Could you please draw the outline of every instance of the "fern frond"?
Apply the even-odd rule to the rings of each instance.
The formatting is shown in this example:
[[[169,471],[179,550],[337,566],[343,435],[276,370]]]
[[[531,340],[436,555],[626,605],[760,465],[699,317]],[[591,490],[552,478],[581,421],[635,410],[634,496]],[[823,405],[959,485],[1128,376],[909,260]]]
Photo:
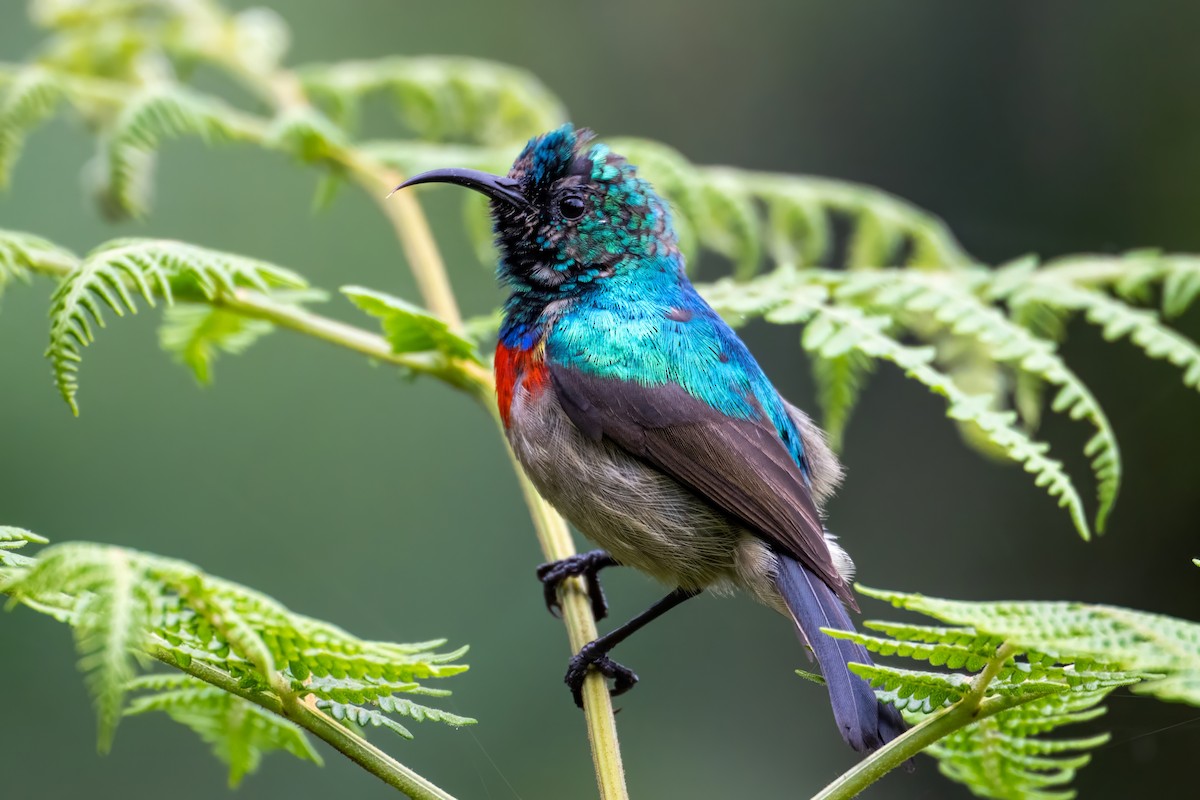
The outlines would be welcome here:
[[[1109,734],[1065,739],[1044,739],[1037,736],[1067,725],[1085,721],[1105,712],[1099,705],[1111,690],[1055,694],[997,714],[942,739],[926,752],[938,759],[940,771],[950,779],[968,786],[975,795],[1000,800],[1067,800],[1075,796],[1075,792],[1064,787],[1072,782],[1078,770],[1091,761],[1089,752],[1109,741]]]
[[[24,605],[72,625],[101,720],[101,746],[107,748],[127,691],[150,692],[134,700],[125,714],[161,709],[198,732],[230,766],[233,783],[255,768],[262,753],[279,748],[308,759],[312,750],[298,730],[265,712],[277,712],[285,703],[339,703],[343,718],[399,726],[372,719],[390,714],[460,726],[474,721],[413,701],[407,696],[444,697],[450,693],[422,682],[461,674],[467,667],[457,662],[467,648],[437,653],[444,640],[406,644],[362,640],[335,626],[294,613],[265,595],[207,574],[185,562],[116,547],[78,543],[55,545],[31,560],[10,551],[41,538],[17,528],[0,528],[0,590]],[[149,655],[201,678],[153,675],[134,678],[135,658]]]
[[[126,709],[125,716],[133,716],[155,711],[164,712],[177,722],[191,729],[210,745],[217,758],[229,766],[229,787],[237,787],[245,776],[256,771],[263,756],[272,751],[279,750],[321,766],[323,761],[302,729],[293,723],[254,704],[188,675],[160,675],[141,676],[128,684],[128,690],[151,692],[134,698]]]
[[[54,113],[65,92],[64,84],[53,72],[38,66],[28,66],[21,69],[7,87],[0,101],[0,190],[7,187],[26,138],[30,131]]]
[[[530,73],[507,65],[474,59],[451,57],[394,57],[381,59],[312,65],[299,69],[306,90],[331,106],[337,122],[353,125],[359,103],[371,93],[388,92],[399,120],[424,140],[438,142],[465,141],[488,145],[523,143],[526,139],[561,124],[566,115],[559,101]]]
[[[56,545],[43,551],[23,575],[3,588],[17,600],[34,600],[46,594],[65,594],[75,599],[69,614],[80,656],[79,664],[95,703],[99,724],[99,748],[103,753],[108,750],[121,715],[127,682],[134,676],[133,655],[144,650],[147,625],[151,612],[151,596],[146,590],[140,565],[128,552],[119,548],[77,544]]]
[[[273,330],[273,326],[268,322],[253,319],[218,308],[196,304],[179,304],[166,309],[159,332],[160,345],[191,370],[200,384],[206,385],[212,382],[212,365],[220,351],[235,355],[242,353],[260,338]]]
[[[1161,651],[1200,651],[1200,625],[1121,609],[1065,603],[961,602],[858,587],[860,592],[927,615],[957,627],[871,621],[864,625],[879,634],[826,630],[832,636],[853,641],[882,656],[901,656],[929,664],[937,670],[907,669],[885,664],[852,664],[850,669],[874,685],[880,699],[903,709],[905,718],[934,742],[925,752],[938,759],[941,772],[980,796],[1010,800],[1057,800],[1074,796],[1068,786],[1077,771],[1089,761],[1088,752],[1109,740],[1106,734],[1075,738],[1044,738],[1064,726],[1091,721],[1105,712],[1098,704],[1115,688],[1130,686],[1136,691],[1162,692],[1162,679],[1185,675]],[[1155,637],[1132,632],[1152,617]]]
[[[965,281],[961,272],[933,274],[910,270],[881,270],[863,274],[852,274],[836,288],[835,300],[866,301],[874,308],[888,311],[892,317],[916,316],[926,326],[932,323],[953,335],[969,341],[996,362],[1009,364],[1020,374],[1027,374],[1059,389],[1050,407],[1073,418],[1086,420],[1096,431],[1083,450],[1090,459],[1097,486],[1098,506],[1095,519],[1095,530],[1102,532],[1119,490],[1121,475],[1119,447],[1108,418],[1089,389],[1059,356],[1053,344],[1037,337],[979,298],[974,290],[977,285],[986,284],[988,273],[982,271]]]
[[[211,299],[223,292],[231,292],[240,287],[269,292],[273,287],[303,288],[304,280],[291,272],[259,260],[212,250],[169,240],[123,239],[110,242],[92,251],[75,270],[62,280],[52,299],[50,344],[47,351],[60,393],[76,415],[77,372],[82,349],[95,340],[91,322],[103,327],[102,306],[106,306],[119,316],[137,311],[133,293],[139,294],[153,307],[156,294],[171,303],[174,294]]]
[[[154,156],[165,140],[196,135],[207,143],[241,138],[254,140],[258,133],[257,126],[247,122],[241,112],[215,99],[195,93],[179,85],[162,85],[139,92],[129,99],[106,132],[103,148],[100,155],[102,162],[102,194],[113,213],[141,217],[149,210]]]
[[[1166,361],[1182,370],[1184,385],[1200,391],[1200,345],[1166,326],[1154,311],[1133,307],[1098,290],[1077,287],[1048,277],[1026,283],[1011,296],[1010,302],[1021,304],[1034,303],[1068,311],[1081,311],[1089,322],[1099,326],[1105,339],[1111,341],[1127,338],[1151,358]]]
[[[747,277],[757,270],[763,250],[785,270],[802,266],[831,265],[840,239],[835,230],[837,219],[849,220],[850,228],[845,244],[849,267],[904,265],[919,267],[954,267],[973,263],[940,219],[895,196],[864,185],[819,178],[753,172],[728,168],[695,166],[676,151],[660,143],[636,139],[620,138],[609,140],[614,150],[628,157],[671,203],[685,254],[693,257],[692,236],[702,245],[735,261],[737,276]]]
[[[1091,661],[1114,669],[1150,676],[1133,689],[1165,699],[1200,705],[1200,623],[1111,606],[1069,602],[974,602],[947,600],[859,587],[859,591],[895,605],[997,637],[1026,650],[1040,652],[1061,662]],[[1090,669],[1081,667],[1076,672],[1087,673]]]
[[[948,401],[947,415],[956,421],[973,423],[1004,454],[1035,476],[1035,482],[1067,509],[1078,531],[1086,539],[1091,535],[1081,499],[1060,461],[1047,457],[1048,445],[1031,438],[1017,426],[1015,413],[992,409],[992,398],[985,395],[968,395],[933,365],[935,354],[932,348],[913,347],[900,343],[886,332],[892,323],[890,316],[870,315],[853,306],[830,305],[825,287],[802,281],[794,275],[775,273],[740,285],[727,280],[702,288],[704,295],[719,311],[736,315],[756,315],[777,323],[807,323],[802,343],[806,350],[824,358],[835,358],[854,349],[871,358],[895,363],[908,375]]]

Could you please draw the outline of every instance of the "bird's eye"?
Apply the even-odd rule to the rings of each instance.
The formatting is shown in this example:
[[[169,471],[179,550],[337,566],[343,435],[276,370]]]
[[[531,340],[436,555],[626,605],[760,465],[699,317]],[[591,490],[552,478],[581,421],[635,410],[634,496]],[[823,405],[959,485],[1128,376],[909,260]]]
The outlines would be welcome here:
[[[584,214],[585,208],[585,203],[582,198],[574,195],[570,195],[561,199],[559,206],[560,213],[566,220],[577,220]]]

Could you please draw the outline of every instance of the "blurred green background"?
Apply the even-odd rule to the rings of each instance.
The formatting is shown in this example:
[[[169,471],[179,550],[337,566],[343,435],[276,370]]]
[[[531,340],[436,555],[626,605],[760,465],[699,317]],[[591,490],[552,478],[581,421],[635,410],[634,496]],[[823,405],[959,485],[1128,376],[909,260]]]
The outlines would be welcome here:
[[[442,636],[473,647],[448,708],[481,720],[472,730],[419,726],[415,743],[375,736],[391,753],[462,798],[588,798],[595,792],[582,721],[560,681],[568,655],[563,628],[545,613],[532,570],[540,555],[497,433],[470,401],[433,382],[407,383],[346,353],[283,333],[217,365],[217,383],[205,391],[157,350],[154,312],[110,324],[83,362],[79,420],[57,399],[44,360],[48,282],[9,290],[0,313],[0,520],[53,538],[109,541],[186,559],[365,636],[412,641]],[[989,3],[694,2],[470,3],[299,0],[274,4],[294,26],[293,62],[421,53],[468,54],[530,67],[564,100],[574,120],[604,134],[658,137],[696,161],[834,176],[878,185],[937,212],[983,260],[1148,246],[1200,252],[1200,4],[1187,2]],[[849,479],[830,512],[866,584],[961,598],[1067,598],[1116,603],[1200,620],[1200,577],[1189,558],[1200,556],[1199,401],[1171,367],[1147,361],[1130,345],[1103,346],[1095,329],[1074,325],[1065,353],[1109,410],[1124,450],[1128,478],[1106,537],[1086,545],[1064,515],[1018,468],[981,459],[958,440],[939,400],[884,366],[871,383],[846,438]],[[634,798],[806,797],[854,762],[832,728],[824,692],[791,674],[806,663],[787,623],[747,600],[703,598],[678,610],[617,651],[643,678],[617,717]],[[80,190],[79,169],[94,146],[78,128],[59,120],[33,137],[10,193],[0,197],[0,227],[34,232],[80,250],[123,233],[173,237],[274,260],[329,288],[356,282],[412,298],[418,296],[387,227],[363,195],[346,191],[326,214],[309,211],[314,174],[252,150],[170,144],[158,174],[158,206],[147,223],[103,224]],[[225,771],[186,730],[160,717],[126,721],[108,758],[95,755],[94,724],[66,628],[24,610],[0,618],[0,780],[5,798],[225,796]],[[1077,780],[1082,797],[1178,796],[1200,743],[1196,709],[1118,694],[1103,725],[1114,738]],[[324,770],[275,754],[239,791],[246,798],[395,795],[328,750]],[[461,239],[457,196],[431,192],[429,206],[467,311],[487,311],[500,295]],[[793,330],[746,329],[748,341],[786,396],[812,408],[812,386]],[[925,759],[914,774],[891,774],[868,797],[965,797]],[[663,591],[643,577],[613,571],[605,576],[615,621],[635,614]],[[0,59],[20,60],[37,41],[19,2],[7,0],[0,9]],[[1085,429],[1051,417],[1043,432],[1078,469]],[[1179,323],[1190,336],[1200,336],[1200,312]],[[327,313],[356,319],[347,303],[335,299]],[[868,601],[868,616],[890,612]]]

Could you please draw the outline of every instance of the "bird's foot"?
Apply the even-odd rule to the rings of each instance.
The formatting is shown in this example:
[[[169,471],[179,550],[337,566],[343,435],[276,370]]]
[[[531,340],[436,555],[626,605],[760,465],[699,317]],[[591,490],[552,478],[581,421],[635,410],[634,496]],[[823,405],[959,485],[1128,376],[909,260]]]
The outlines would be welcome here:
[[[545,603],[550,613],[556,617],[561,616],[561,606],[558,596],[558,589],[562,582],[571,576],[583,576],[591,603],[593,614],[598,621],[607,615],[607,603],[597,575],[600,569],[617,563],[610,554],[603,550],[594,550],[540,565],[537,570],[537,577],[543,583]]]
[[[597,642],[591,642],[583,647],[570,661],[564,680],[571,690],[575,703],[579,708],[583,709],[582,689],[589,667],[593,667],[608,679],[613,680],[613,685],[610,689],[610,695],[615,697],[629,690],[639,681],[638,676],[630,669],[614,661],[602,650],[594,646]]]

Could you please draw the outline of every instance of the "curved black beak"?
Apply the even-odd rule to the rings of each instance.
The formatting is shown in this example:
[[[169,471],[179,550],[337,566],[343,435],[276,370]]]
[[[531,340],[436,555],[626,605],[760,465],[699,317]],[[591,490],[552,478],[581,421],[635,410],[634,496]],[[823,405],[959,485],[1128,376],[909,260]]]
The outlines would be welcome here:
[[[529,204],[521,192],[519,182],[503,176],[498,176],[478,170],[462,168],[444,168],[429,171],[416,175],[398,186],[391,193],[416,184],[441,182],[463,186],[481,192],[493,200],[502,201],[521,208]]]

